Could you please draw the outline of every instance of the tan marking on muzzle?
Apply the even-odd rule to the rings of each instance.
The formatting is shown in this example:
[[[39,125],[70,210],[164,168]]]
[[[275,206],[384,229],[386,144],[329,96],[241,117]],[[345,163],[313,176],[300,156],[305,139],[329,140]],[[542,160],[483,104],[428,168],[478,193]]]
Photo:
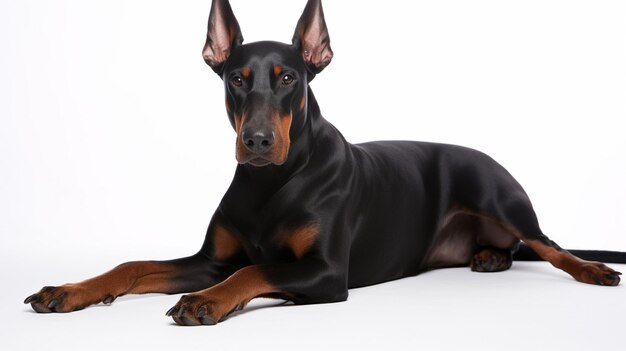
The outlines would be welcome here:
[[[272,117],[272,123],[274,127],[274,143],[271,150],[266,155],[268,161],[277,165],[281,165],[287,160],[290,144],[290,139],[289,132],[292,121],[292,117],[291,113],[281,116],[279,113],[275,112]],[[243,123],[244,117],[235,115],[235,130],[237,135],[236,146],[236,158],[239,163],[244,163],[248,161],[248,154],[249,152],[245,145],[241,135],[243,127]]]
[[[235,115],[235,120],[236,142],[236,157],[237,161],[242,162],[242,160],[244,160],[246,152],[247,152],[240,133],[242,128],[243,118],[241,115]]]
[[[289,134],[290,128],[292,121],[292,117],[291,113],[281,116],[276,112],[273,117],[273,123],[275,127],[275,136],[274,149],[272,154],[273,162],[278,165],[283,164],[286,160],[288,155],[290,144],[290,138]]]

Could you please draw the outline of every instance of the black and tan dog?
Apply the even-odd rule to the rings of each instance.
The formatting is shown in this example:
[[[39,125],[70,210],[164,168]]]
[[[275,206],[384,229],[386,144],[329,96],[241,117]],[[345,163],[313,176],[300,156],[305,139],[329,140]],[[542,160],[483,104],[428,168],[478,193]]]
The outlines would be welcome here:
[[[202,249],[193,256],[170,261],[127,262],[102,275],[79,283],[45,288],[25,300],[38,312],[70,312],[103,302],[107,304],[122,295],[154,292],[170,294],[188,292],[168,313],[180,325],[215,324],[256,297],[275,297],[303,304],[343,301],[348,298],[348,289],[380,283],[438,268],[469,265],[473,271],[490,272],[506,270],[511,266],[512,256],[522,241],[542,258],[584,283],[615,286],[620,282],[619,273],[601,263],[583,260],[560,248],[542,233],[530,202],[524,190],[504,168],[483,153],[457,146],[405,141],[376,142],[352,145],[323,117],[308,83],[329,64],[333,56],[320,0],[309,0],[296,28],[291,45],[266,41],[242,45],[242,34],[227,0],[213,0],[203,55],[206,62],[225,82],[227,116],[236,132],[236,157],[239,163],[232,183],[211,220]],[[615,254],[611,261],[624,262],[624,254]]]

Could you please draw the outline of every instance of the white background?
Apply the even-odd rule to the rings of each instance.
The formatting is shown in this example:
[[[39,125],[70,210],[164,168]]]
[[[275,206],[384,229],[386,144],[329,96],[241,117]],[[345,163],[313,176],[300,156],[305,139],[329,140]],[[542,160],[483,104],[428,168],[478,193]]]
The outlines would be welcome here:
[[[612,346],[619,336],[610,318],[622,319],[626,311],[625,288],[603,289],[576,284],[542,264],[522,264],[502,275],[479,276],[464,270],[447,270],[352,292],[348,303],[334,305],[260,309],[245,313],[214,328],[174,328],[163,315],[179,296],[157,296],[122,299],[110,308],[92,308],[72,315],[42,316],[30,313],[20,300],[43,286],[83,279],[128,260],[174,258],[194,253],[202,243],[206,226],[234,172],[234,134],[224,112],[222,83],[200,56],[205,37],[210,1],[34,1],[0,0],[0,266],[6,315],[0,332],[18,348],[30,349],[43,342],[53,349],[90,343],[100,335],[102,349],[144,346],[254,345],[262,348],[283,345],[304,348],[361,345],[460,347],[482,349],[489,336],[502,343],[528,335],[522,346],[562,344],[573,348]],[[562,247],[626,250],[626,127],[626,4],[622,1],[325,1],[324,5],[335,59],[311,84],[323,113],[352,142],[386,139],[411,139],[459,144],[482,150],[501,162],[523,185],[533,201],[544,231]],[[267,39],[289,42],[305,1],[269,0],[232,0],[246,42]],[[538,328],[560,326],[555,332],[520,330],[532,323]]]

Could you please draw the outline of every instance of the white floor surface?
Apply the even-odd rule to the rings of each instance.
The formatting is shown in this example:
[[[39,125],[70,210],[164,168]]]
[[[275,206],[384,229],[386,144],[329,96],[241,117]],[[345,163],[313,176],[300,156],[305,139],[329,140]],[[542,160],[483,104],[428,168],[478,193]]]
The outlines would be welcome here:
[[[53,284],[94,269],[99,262],[68,267],[67,258],[46,263],[44,272],[37,260],[17,260],[11,257],[3,257],[1,281],[5,282],[1,297],[8,315],[3,316],[0,334],[7,350],[47,350],[87,349],[94,350],[170,350],[174,349],[241,350],[249,348],[256,350],[372,350],[376,349],[395,350],[618,350],[624,330],[623,318],[626,314],[626,287],[598,287],[578,283],[546,263],[516,263],[509,272],[490,274],[473,273],[465,268],[440,270],[405,279],[365,288],[351,290],[349,300],[343,303],[304,306],[282,305],[280,301],[264,299],[255,300],[242,312],[215,326],[195,327],[178,327],[164,314],[180,297],[157,294],[121,297],[110,306],[99,305],[71,314],[37,314],[20,302],[43,284]],[[626,271],[626,265],[613,265],[617,270]]]

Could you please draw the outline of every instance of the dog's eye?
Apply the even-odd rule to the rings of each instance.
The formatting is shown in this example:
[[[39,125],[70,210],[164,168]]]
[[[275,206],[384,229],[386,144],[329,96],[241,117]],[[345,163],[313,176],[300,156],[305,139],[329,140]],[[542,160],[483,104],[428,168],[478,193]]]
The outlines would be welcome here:
[[[236,87],[241,87],[243,85],[243,81],[241,77],[237,76],[235,76],[231,78],[231,84]]]
[[[290,85],[294,82],[294,78],[292,75],[286,74],[282,77],[282,81],[281,83],[286,86]]]

